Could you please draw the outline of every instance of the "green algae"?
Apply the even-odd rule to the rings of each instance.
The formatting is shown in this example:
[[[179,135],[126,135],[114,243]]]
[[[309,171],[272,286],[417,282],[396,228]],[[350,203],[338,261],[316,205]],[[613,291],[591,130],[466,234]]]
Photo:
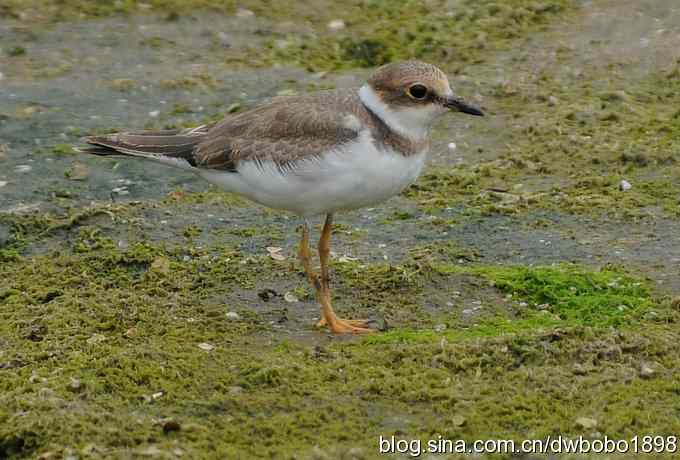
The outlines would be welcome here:
[[[574,324],[605,326],[619,326],[651,308],[652,303],[649,288],[644,281],[633,278],[619,272],[605,269],[597,272],[569,266],[560,267],[527,267],[495,268],[487,272],[481,271],[498,288],[520,298],[545,312],[550,312],[566,322]]]
[[[378,435],[425,439],[441,436],[466,439],[593,435],[575,423],[580,416],[596,419],[598,433],[612,437],[678,433],[678,301],[658,297],[649,282],[620,268],[493,266],[480,263],[477,251],[449,242],[415,246],[397,263],[333,262],[336,309],[347,317],[385,316],[391,330],[364,338],[337,341],[311,329],[311,317],[295,323],[300,310],[272,299],[266,306],[253,293],[268,286],[293,292],[310,312],[316,309],[310,288],[293,257],[281,263],[241,250],[238,243],[216,243],[210,235],[267,243],[285,239],[276,225],[232,225],[200,231],[191,220],[197,211],[245,208],[246,200],[211,189],[202,193],[173,192],[162,201],[68,210],[64,215],[1,216],[0,223],[10,229],[0,249],[0,457],[37,458],[205,457],[206,452],[225,458],[329,458],[377,458]],[[471,215],[526,212],[543,209],[580,214],[611,212],[617,217],[656,215],[656,208],[677,216],[677,148],[676,69],[656,74],[623,96],[616,87],[629,81],[616,75],[608,89],[571,86],[544,77],[537,93],[500,85],[488,99],[492,115],[511,114],[520,128],[508,130],[508,145],[500,161],[474,166],[434,169],[405,194],[420,209],[388,213],[381,224],[394,226],[415,221],[422,210],[438,215],[447,207],[463,208],[459,217],[438,216],[421,224],[446,229]],[[268,11],[264,2],[240,2],[260,16],[315,18],[322,43],[331,46],[333,58],[325,61],[315,40],[306,48],[295,40],[282,52],[266,49],[261,63],[310,60],[314,69],[361,65],[419,52],[455,71],[507,46],[511,39],[493,35],[459,38],[456,50],[444,49],[442,23],[418,33],[432,38],[433,47],[388,27],[354,37],[329,38],[324,19],[344,18],[348,34],[368,24],[353,11],[301,12],[282,2]],[[508,33],[536,31],[554,12],[526,13],[515,22],[499,2],[467,3],[480,17],[466,16],[460,25],[486,31],[495,15]],[[48,1],[44,16],[56,20],[139,11],[139,2],[91,2],[81,11],[79,2],[66,1],[57,15]],[[185,216],[162,242],[142,232],[145,214],[167,210]],[[363,239],[371,234],[339,225],[336,239]],[[527,191],[513,187],[536,177],[547,180],[549,188]],[[476,316],[462,313],[477,298],[485,307]],[[200,6],[193,1],[169,4],[168,18],[185,6]],[[622,177],[634,186],[624,194],[617,190]],[[175,89],[211,89],[200,81],[184,86]],[[237,5],[224,2],[221,10],[233,14]],[[551,107],[549,95],[559,97],[560,105]],[[227,318],[226,311],[239,312],[239,320]],[[388,2],[375,2],[377,16]],[[654,373],[640,373],[641,366],[652,366]],[[146,2],[158,11],[161,2]],[[180,429],[165,429],[173,420]],[[653,176],[663,167],[664,179]]]
[[[458,69],[468,62],[480,61],[482,52],[488,52],[489,46],[498,49],[509,42],[571,7],[571,2],[558,0],[540,3],[518,0],[503,3],[491,1],[465,1],[453,8],[445,1],[430,2],[426,5],[415,1],[395,2],[388,0],[376,0],[360,3],[337,13],[337,18],[329,15],[329,19],[340,19],[349,25],[345,30],[330,32],[316,29],[310,37],[285,37],[283,44],[274,40],[270,45],[273,61],[295,62],[299,65],[313,70],[373,67],[397,60],[416,58],[438,62],[442,60],[454,61]]]
[[[479,62],[492,51],[507,48],[511,42],[563,15],[574,8],[572,0],[551,0],[540,2],[529,0],[516,0],[501,2],[490,0],[476,1],[466,0],[453,6],[442,0],[425,4],[415,1],[374,0],[353,2],[349,5],[321,0],[310,5],[290,1],[276,2],[253,0],[240,2],[211,0],[155,1],[91,2],[79,0],[31,0],[27,2],[10,1],[2,7],[8,16],[23,17],[25,21],[55,22],[120,14],[129,15],[145,11],[155,11],[173,19],[202,10],[231,15],[241,9],[247,9],[271,24],[289,20],[304,26],[293,32],[271,32],[263,48],[248,49],[227,58],[231,64],[241,63],[250,66],[269,66],[273,64],[296,65],[315,71],[373,67],[397,60],[415,58],[439,62],[443,60],[454,63],[452,70],[456,72],[468,63]],[[190,78],[177,81],[163,81],[161,86],[173,88],[193,88],[212,84]],[[139,44],[153,48],[162,48],[176,44],[161,37],[148,37]],[[333,20],[341,20],[347,26],[341,30],[330,30],[326,25]],[[54,71],[61,73],[69,71],[65,68]]]
[[[178,207],[194,205],[219,205],[227,210],[231,207],[242,207],[249,202],[244,198],[232,193],[227,193],[215,187],[210,187],[204,191],[188,193],[180,189],[171,192],[168,197],[159,202],[165,206],[173,206]]]
[[[328,340],[314,331],[316,345],[284,338],[268,319],[272,313],[239,297],[239,290],[256,290],[281,278],[296,279],[293,291],[314,310],[313,298],[298,265],[243,253],[235,246],[197,244],[194,230],[182,245],[151,242],[138,235],[123,249],[95,223],[93,213],[57,219],[47,216],[11,217],[14,238],[23,239],[68,231],[72,235],[45,254],[9,259],[0,268],[0,333],[2,349],[0,356],[0,453],[17,458],[37,455],[115,457],[120,453],[199,456],[208,449],[227,459],[246,451],[254,458],[315,458],[321,455],[336,459],[359,451],[364,458],[376,458],[377,437],[382,434],[427,439],[439,435],[471,440],[481,437],[518,439],[550,433],[580,434],[574,420],[582,415],[597,418],[600,432],[617,437],[643,430],[672,431],[678,427],[668,401],[677,392],[677,310],[669,299],[657,299],[645,281],[610,266],[598,271],[575,266],[531,267],[477,265],[466,249],[447,242],[416,246],[400,264],[336,261],[333,266],[339,310],[354,315],[379,312],[386,316],[392,330],[356,340]],[[450,309],[427,311],[423,305],[450,297],[463,282],[484,293],[484,302],[501,302],[471,322]],[[117,207],[108,218],[116,227],[131,228],[144,206]],[[655,378],[639,378],[636,370],[649,360],[655,367]],[[193,194],[168,199],[168,205],[179,206]],[[258,236],[257,229],[245,227],[241,235]],[[168,419],[179,425],[179,430],[165,430]],[[228,318],[226,311],[240,311],[240,319]],[[431,327],[442,320],[447,327],[443,330]],[[572,369],[575,355],[582,367]]]
[[[184,77],[177,79],[162,79],[159,84],[161,88],[167,89],[186,90],[201,89],[205,90],[214,89],[217,85],[215,78],[210,75],[204,74],[195,74],[195,75]]]
[[[94,2],[83,0],[31,0],[27,1],[17,0],[6,0],[0,7],[0,12],[5,16],[20,19],[28,17],[38,21],[53,22],[71,21],[75,19],[104,17],[116,14],[122,14],[126,15],[143,12],[152,9],[163,11],[169,14],[180,12],[186,12],[196,7],[221,6],[226,10],[233,11],[235,2],[213,2],[200,0],[196,1],[165,1],[155,0],[148,2],[129,0],[113,2]]]
[[[6,51],[7,55],[11,57],[22,56],[26,54],[26,49],[20,46],[16,46],[11,48]]]
[[[680,82],[672,71],[662,69],[647,76],[627,92],[594,92],[590,81],[567,86],[546,71],[535,84],[541,97],[531,96],[518,90],[494,100],[495,109],[514,120],[515,125],[505,133],[508,143],[497,159],[470,165],[432,168],[405,192],[405,196],[417,202],[423,211],[437,215],[442,208],[466,205],[466,213],[497,214],[520,214],[539,209],[586,215],[605,214],[617,219],[642,218],[660,214],[673,217],[680,213],[680,167],[674,154],[680,147],[680,139],[673,101],[679,104]],[[614,88],[627,85],[625,73],[609,75],[609,85]],[[549,95],[560,101],[554,106],[548,106]],[[621,189],[624,180],[630,184],[631,188]],[[615,120],[609,116],[613,109],[617,116]]]
[[[212,248],[185,261],[181,252],[142,242],[122,251],[107,245],[24,260],[2,269],[13,273],[12,287],[3,287],[3,372],[0,444],[5,455],[16,456],[53,452],[57,455],[113,456],[122,449],[142,454],[150,445],[173,456],[176,449],[193,457],[208,448],[229,459],[246,450],[255,458],[313,454],[308,447],[314,443],[333,458],[359,446],[365,458],[374,458],[378,434],[422,438],[440,435],[468,439],[503,436],[515,439],[552,433],[580,434],[574,420],[584,414],[598,419],[602,433],[620,437],[641,430],[678,429],[666,400],[677,392],[677,331],[650,320],[642,330],[570,325],[571,321],[494,320],[459,331],[432,332],[401,329],[355,341],[338,341],[316,348],[284,340],[273,345],[254,340],[252,331],[266,329],[254,315],[254,322],[226,320],[224,307],[207,301],[239,284],[252,290],[254,280],[266,275],[260,264],[241,264],[242,256],[227,248]],[[603,284],[610,275],[574,269],[483,267],[474,269],[495,281],[497,288],[529,301],[572,284],[577,290],[565,289],[560,295],[574,304],[589,303],[579,288],[599,292],[607,289],[583,286],[585,276]],[[417,283],[426,283],[425,274],[405,276],[398,266],[395,275],[379,266],[370,270],[375,284],[396,302]],[[659,368],[659,379],[635,378],[641,356],[653,356]],[[165,419],[176,420],[182,429],[168,436],[162,428]],[[152,269],[159,256],[169,259],[169,271]],[[585,370],[570,368],[576,355]],[[649,292],[642,290],[634,294],[650,302]],[[214,348],[206,352],[197,345],[210,342]],[[57,432],[49,428],[58,419],[63,428]],[[205,254],[219,252],[219,257],[206,259]],[[633,408],[624,402],[639,401]]]

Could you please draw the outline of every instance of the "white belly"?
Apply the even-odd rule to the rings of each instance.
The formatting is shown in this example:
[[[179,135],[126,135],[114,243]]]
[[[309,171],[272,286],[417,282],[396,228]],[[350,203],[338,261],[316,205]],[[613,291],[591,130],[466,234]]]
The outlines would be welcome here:
[[[209,181],[229,191],[237,193],[268,207],[287,210],[302,216],[309,216],[369,206],[383,201],[397,194],[416,180],[426,162],[427,150],[407,156],[392,151],[378,149],[369,137],[368,131],[363,131],[355,143],[346,145],[344,149],[326,153],[321,157],[300,161],[292,171],[281,173],[273,162],[260,163],[249,162],[239,165],[237,174],[213,170],[204,170],[199,173]]]

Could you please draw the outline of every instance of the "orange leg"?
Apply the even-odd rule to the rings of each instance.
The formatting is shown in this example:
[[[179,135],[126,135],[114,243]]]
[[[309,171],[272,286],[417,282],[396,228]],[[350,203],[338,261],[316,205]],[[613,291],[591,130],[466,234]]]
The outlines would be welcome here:
[[[309,226],[306,220],[304,221],[302,231],[302,236],[298,253],[299,258],[303,266],[308,279],[314,288],[316,293],[317,301],[319,301],[319,294],[321,290],[321,283],[318,274],[313,271],[311,264],[311,255],[309,245]]]
[[[321,273],[320,282],[317,274],[315,279],[318,280],[314,283],[317,293],[317,300],[320,302],[322,318],[317,324],[318,327],[328,326],[333,333],[363,333],[374,332],[368,326],[366,320],[348,320],[337,317],[332,307],[330,285],[329,267],[330,251],[330,241],[332,230],[332,224],[333,214],[327,214],[319,242],[318,249],[321,266]],[[321,284],[318,288],[316,283]]]

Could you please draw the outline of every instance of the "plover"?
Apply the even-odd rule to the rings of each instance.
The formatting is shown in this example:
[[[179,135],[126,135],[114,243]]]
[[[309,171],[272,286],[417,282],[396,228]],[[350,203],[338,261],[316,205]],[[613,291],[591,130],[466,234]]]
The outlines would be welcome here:
[[[418,60],[387,64],[377,69],[363,86],[357,89],[345,89],[294,96],[278,97],[254,109],[228,117],[218,123],[185,130],[125,132],[83,138],[90,146],[80,151],[97,155],[121,155],[146,159],[192,171],[228,191],[237,193],[267,207],[289,211],[303,218],[302,233],[298,254],[321,308],[321,318],[316,326],[327,327],[334,333],[362,333],[372,331],[366,320],[350,320],[339,318],[332,308],[329,278],[330,241],[334,213],[378,204],[397,194],[416,180],[424,165],[429,148],[430,129],[435,119],[450,110],[478,116],[484,115],[481,110],[465,102],[454,93],[445,74],[433,65]],[[309,244],[310,227],[308,218],[319,215],[326,215],[318,246],[320,274],[313,269]]]

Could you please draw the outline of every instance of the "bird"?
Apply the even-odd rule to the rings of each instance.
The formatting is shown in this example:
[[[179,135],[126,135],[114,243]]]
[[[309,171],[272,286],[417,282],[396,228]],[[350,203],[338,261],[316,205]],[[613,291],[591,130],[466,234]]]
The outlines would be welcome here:
[[[307,278],[313,287],[321,312],[317,327],[325,327],[335,334],[357,334],[373,332],[368,320],[340,318],[332,307],[329,269],[332,227],[335,215],[340,212],[376,205],[399,193],[415,181],[423,169],[430,147],[430,132],[436,119],[450,111],[483,117],[483,112],[454,93],[445,73],[434,65],[416,60],[389,63],[375,69],[362,86],[276,97],[247,111],[230,115],[218,122],[189,129],[150,131],[129,131],[85,137],[81,152],[99,156],[120,156],[143,159],[191,171],[224,190],[238,194],[267,207],[290,212],[300,217],[302,228],[298,256]],[[317,216],[326,216],[318,242],[320,273],[314,270],[310,245],[310,219]]]

